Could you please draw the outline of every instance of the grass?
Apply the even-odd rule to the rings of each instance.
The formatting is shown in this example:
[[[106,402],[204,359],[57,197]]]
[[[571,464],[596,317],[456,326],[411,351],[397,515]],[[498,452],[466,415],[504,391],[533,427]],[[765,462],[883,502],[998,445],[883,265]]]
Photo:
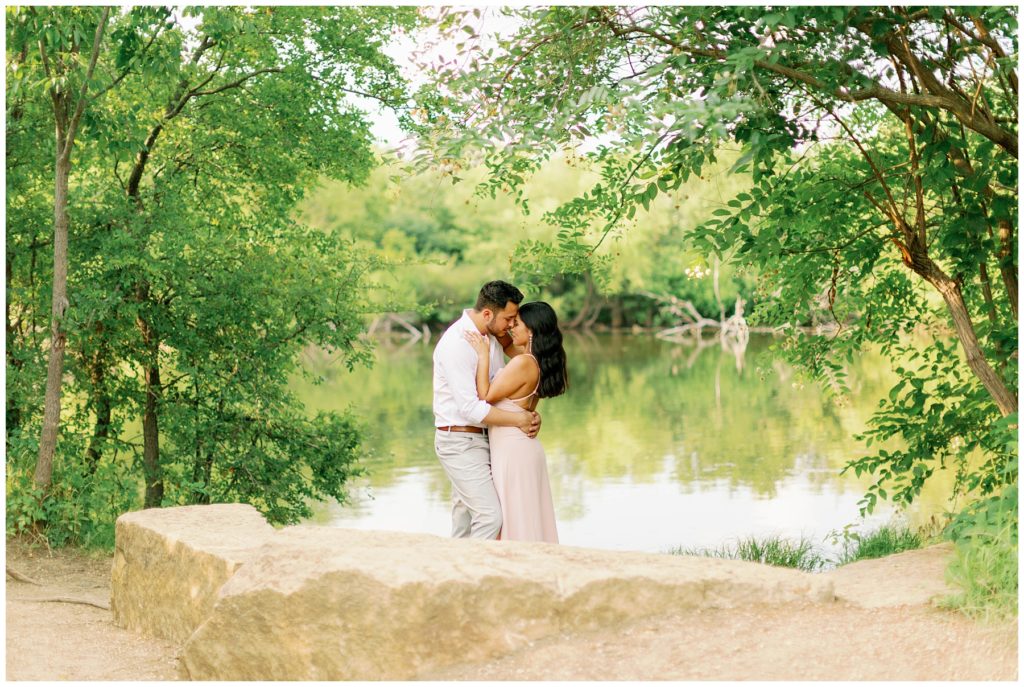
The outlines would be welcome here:
[[[994,534],[963,540],[957,543],[955,557],[946,572],[947,581],[961,588],[961,592],[942,599],[941,606],[962,612],[973,618],[989,621],[1013,618],[1018,615],[1018,547],[1015,534],[1016,522],[1011,522]]]
[[[1018,564],[1017,523],[1015,519],[1001,527],[956,542],[955,557],[946,570],[946,580],[962,590],[940,601],[941,606],[984,621],[998,621],[1015,618],[1018,614]],[[882,557],[922,547],[938,539],[934,528],[915,531],[903,525],[890,524],[868,533],[846,533],[843,550],[836,561],[831,560],[816,549],[809,540],[802,538],[796,542],[776,536],[760,539],[753,537],[742,539],[732,546],[724,545],[716,548],[675,547],[667,552],[673,555],[712,557],[749,561],[817,573],[834,565],[843,565],[862,560]]]
[[[846,533],[844,547],[837,560],[832,560],[817,549],[811,541],[805,538],[794,541],[773,535],[762,539],[751,537],[742,539],[732,546],[725,545],[714,548],[675,547],[668,554],[678,555],[712,557],[757,562],[775,566],[792,568],[810,572],[818,572],[836,565],[843,565],[859,560],[881,557],[922,547],[930,538],[905,526],[897,525],[887,525],[868,533]]]
[[[855,561],[882,557],[909,550],[921,548],[926,539],[918,532],[912,531],[909,527],[898,525],[885,525],[877,530],[863,534],[855,533],[847,535],[843,550],[836,565],[844,565]]]
[[[755,536],[739,540],[735,546],[724,546],[714,549],[676,547],[668,552],[674,555],[701,556],[742,560],[782,567],[794,568],[810,572],[815,572],[827,566],[829,561],[817,551],[809,540],[802,538],[796,542],[775,536],[758,540]]]

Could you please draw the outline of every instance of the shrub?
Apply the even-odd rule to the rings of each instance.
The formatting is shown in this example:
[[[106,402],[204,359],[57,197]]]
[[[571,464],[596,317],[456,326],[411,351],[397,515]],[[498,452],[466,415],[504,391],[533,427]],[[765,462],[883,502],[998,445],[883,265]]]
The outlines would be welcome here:
[[[942,600],[943,607],[956,609],[972,617],[987,619],[1000,619],[1014,617],[1018,615],[1018,518],[1017,485],[1010,485],[998,495],[981,501],[966,509],[951,524],[947,533],[956,545],[956,556],[947,571],[947,580],[962,590]]]

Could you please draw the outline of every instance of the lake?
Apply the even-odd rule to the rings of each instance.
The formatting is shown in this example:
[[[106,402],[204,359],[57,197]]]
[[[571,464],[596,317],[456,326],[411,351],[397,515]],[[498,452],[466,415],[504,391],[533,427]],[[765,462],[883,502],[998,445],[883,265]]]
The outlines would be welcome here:
[[[812,384],[802,384],[792,368],[771,359],[771,337],[753,335],[744,353],[733,353],[707,338],[704,347],[667,342],[648,335],[610,334],[572,335],[566,337],[571,389],[563,396],[542,401],[539,408],[561,544],[593,548],[661,552],[677,547],[717,547],[747,536],[807,537],[828,554],[839,550],[829,535],[852,523],[859,530],[876,528],[894,518],[893,508],[883,503],[863,522],[856,505],[870,483],[868,477],[838,474],[845,463],[865,452],[853,436],[864,429],[867,418],[894,381],[884,358],[867,354],[848,369],[852,398],[837,404]],[[321,352],[307,352],[303,363],[326,380],[321,384],[295,379],[292,386],[310,411],[354,409],[365,422],[368,476],[351,484],[351,504],[319,504],[312,522],[330,526],[450,534],[450,485],[433,452],[431,358],[433,342],[379,348],[374,368],[350,371]],[[927,511],[930,495],[921,497]]]

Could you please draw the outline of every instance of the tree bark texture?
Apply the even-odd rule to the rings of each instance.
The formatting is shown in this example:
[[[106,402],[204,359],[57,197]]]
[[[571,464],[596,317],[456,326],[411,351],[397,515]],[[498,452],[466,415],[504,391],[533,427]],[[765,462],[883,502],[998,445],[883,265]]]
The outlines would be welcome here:
[[[1005,381],[994,371],[985,358],[979,343],[959,284],[951,279],[933,264],[925,266],[921,275],[939,291],[943,298],[951,315],[956,332],[965,353],[968,365],[989,392],[1004,417],[1017,412],[1018,404],[1017,396],[1009,389]]]
[[[52,468],[60,421],[61,386],[66,340],[62,322],[67,309],[68,229],[67,199],[70,168],[70,153],[62,130],[58,129],[54,205],[55,218],[54,231],[54,261],[51,314],[51,340],[47,371],[43,421],[34,480],[37,486],[47,490],[52,481]]]
[[[92,388],[92,399],[96,414],[96,418],[93,435],[86,450],[87,463],[90,474],[94,473],[103,454],[106,442],[109,436],[112,414],[112,401],[106,387],[107,381],[107,365],[106,346],[102,339],[104,332],[103,325],[97,325],[97,333],[101,340],[90,362],[90,377]]]
[[[1000,270],[1006,289],[1015,322],[1018,320],[1018,280],[1016,264],[1013,259],[1013,230],[1009,219],[1000,219],[997,224],[1000,247],[998,255]]]
[[[6,288],[7,292],[6,307],[6,362],[9,370],[22,368],[22,361],[14,355],[15,340],[20,328],[11,321],[10,307],[11,303],[11,287],[13,267],[13,263],[9,251],[6,260]],[[5,416],[7,437],[21,425],[21,399],[12,399],[8,393]]]
[[[998,320],[993,298],[990,280],[986,263],[982,262],[979,265],[979,273],[981,281],[983,297],[986,305],[986,313],[991,323],[996,324]]]
[[[159,339],[147,319],[140,313],[135,321],[142,335],[144,347],[148,354],[143,366],[145,385],[145,395],[143,419],[143,469],[145,481],[145,508],[160,507],[164,490],[159,454],[159,438],[158,407],[161,384],[159,362]],[[139,303],[145,303],[149,297],[148,285],[143,284],[136,287],[136,297]]]
[[[158,363],[155,362],[145,368],[146,394],[143,427],[144,443],[143,462],[145,478],[145,493],[144,508],[160,507],[163,499],[164,487],[159,459],[159,438],[157,404],[160,385],[160,372]]]

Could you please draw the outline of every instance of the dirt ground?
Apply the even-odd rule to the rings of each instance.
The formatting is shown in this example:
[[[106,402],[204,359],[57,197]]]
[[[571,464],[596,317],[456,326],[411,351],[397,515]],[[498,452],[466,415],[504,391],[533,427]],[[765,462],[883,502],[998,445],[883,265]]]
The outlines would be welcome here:
[[[492,662],[455,666],[420,678],[432,680],[1012,680],[1018,679],[1017,623],[983,624],[935,607],[918,593],[893,599],[894,581],[928,580],[933,588],[941,588],[942,550],[867,562],[856,569],[849,565],[835,581],[840,600],[834,603],[695,610],[687,614],[661,616],[595,632],[548,638]],[[7,565],[38,584],[6,578],[6,680],[183,680],[176,645],[115,627],[109,610],[86,604],[51,601],[57,597],[109,605],[111,557],[29,547],[20,542],[7,542]]]

